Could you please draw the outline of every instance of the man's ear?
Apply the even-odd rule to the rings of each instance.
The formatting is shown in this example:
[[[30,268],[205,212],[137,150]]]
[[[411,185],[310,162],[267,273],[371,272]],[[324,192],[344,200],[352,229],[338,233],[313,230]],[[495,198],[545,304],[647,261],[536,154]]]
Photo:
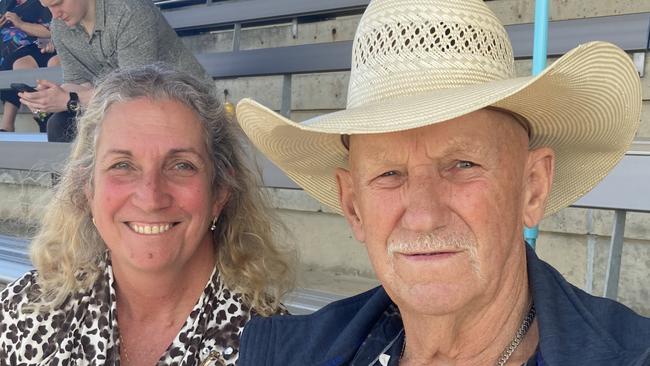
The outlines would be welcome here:
[[[342,168],[337,168],[335,172],[339,194],[339,200],[342,212],[351,227],[356,239],[361,242],[365,242],[365,234],[362,220],[359,214],[353,182],[351,174],[349,171]]]
[[[524,179],[525,184],[524,191],[523,214],[524,224],[528,227],[536,226],[543,218],[546,204],[550,195],[553,180],[554,172],[555,155],[551,148],[543,147],[530,151],[529,150]]]

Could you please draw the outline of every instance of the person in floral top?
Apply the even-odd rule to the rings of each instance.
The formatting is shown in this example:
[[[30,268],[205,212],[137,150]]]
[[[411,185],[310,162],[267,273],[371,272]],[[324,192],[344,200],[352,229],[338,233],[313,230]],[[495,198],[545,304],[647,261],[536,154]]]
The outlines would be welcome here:
[[[42,50],[39,46],[39,39],[50,38],[49,24],[51,20],[51,14],[49,10],[41,5],[39,0],[0,0],[0,40],[0,71],[16,69],[30,69],[41,67],[52,66],[58,64],[58,58],[52,48]],[[20,106],[19,98],[15,90],[3,90],[0,94],[0,99],[5,103],[2,122],[0,124],[0,131],[10,132],[14,130],[16,114]],[[41,132],[45,132],[45,123],[36,116]]]

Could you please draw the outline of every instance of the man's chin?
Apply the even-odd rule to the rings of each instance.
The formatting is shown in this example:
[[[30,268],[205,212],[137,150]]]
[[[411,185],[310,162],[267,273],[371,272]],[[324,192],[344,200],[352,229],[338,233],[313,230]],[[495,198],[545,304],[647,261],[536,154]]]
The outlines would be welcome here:
[[[457,283],[445,283],[437,281],[435,282],[419,282],[412,284],[408,284],[404,283],[400,284],[384,285],[391,298],[398,306],[402,312],[406,311],[431,316],[443,316],[454,312],[462,308],[468,301],[470,288],[468,288],[467,284],[461,285]]]
[[[469,273],[474,273],[472,263],[466,252],[452,252],[450,253],[439,253],[428,255],[415,255],[395,254],[392,263],[392,270],[397,278],[406,285],[411,284],[415,285],[420,283],[424,284],[428,283],[432,286],[448,283],[456,283],[460,277],[465,277]]]

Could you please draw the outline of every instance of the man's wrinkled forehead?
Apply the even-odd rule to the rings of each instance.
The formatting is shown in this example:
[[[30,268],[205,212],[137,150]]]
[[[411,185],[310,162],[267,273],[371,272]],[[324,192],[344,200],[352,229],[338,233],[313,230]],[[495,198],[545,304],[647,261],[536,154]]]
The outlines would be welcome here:
[[[355,167],[390,164],[401,165],[410,160],[410,156],[420,151],[433,160],[451,158],[451,157],[469,159],[480,157],[496,156],[500,155],[501,145],[496,139],[484,139],[475,135],[461,135],[451,136],[447,135],[439,136],[432,132],[412,130],[406,133],[388,133],[380,138],[360,135],[353,137],[349,160],[350,165]]]
[[[524,131],[528,140],[530,140],[531,134],[531,129],[528,121],[522,116],[516,113],[498,108],[488,107],[482,110],[465,115],[450,121],[442,122],[440,124],[448,125],[449,128],[460,130],[458,123],[465,123],[464,119],[469,119],[479,113],[483,114],[484,118],[488,118],[493,121],[497,121],[498,124],[504,124],[501,126],[508,126],[508,128],[498,130],[503,131],[503,138],[505,139],[509,136],[505,131],[512,129],[517,130],[516,134],[520,133]],[[476,148],[476,144],[471,144],[472,138],[466,139],[461,135],[456,140],[459,146],[464,146],[467,148]],[[341,135],[341,142],[346,149],[350,152],[351,139],[356,138],[349,135]],[[407,133],[412,132],[413,137],[420,135],[417,131],[431,126],[426,126],[420,128],[404,131],[399,133]],[[390,136],[391,133],[377,134],[375,136]],[[480,131],[484,126],[479,125],[474,128]],[[362,139],[367,142],[369,139]],[[491,127],[486,128],[491,130]],[[382,146],[377,147],[382,149]]]

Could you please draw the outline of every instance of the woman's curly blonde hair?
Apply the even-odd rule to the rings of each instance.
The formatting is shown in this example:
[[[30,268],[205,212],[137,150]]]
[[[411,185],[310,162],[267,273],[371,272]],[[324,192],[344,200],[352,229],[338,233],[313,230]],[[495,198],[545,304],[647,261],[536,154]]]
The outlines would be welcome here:
[[[293,286],[295,253],[287,246],[277,246],[273,232],[285,230],[271,209],[261,187],[259,176],[249,164],[242,145],[242,136],[236,124],[229,120],[222,105],[211,91],[210,87],[183,73],[167,69],[159,64],[112,72],[99,85],[83,116],[78,120],[78,133],[52,198],[43,212],[41,226],[31,245],[31,258],[37,270],[41,292],[40,305],[46,308],[58,307],[74,292],[88,290],[99,277],[106,246],[93,225],[86,192],[93,192],[93,175],[97,142],[105,114],[111,105],[143,97],[159,100],[173,100],[183,103],[196,113],[201,123],[208,152],[212,158],[212,177],[214,190],[225,189],[230,192],[230,198],[220,214],[213,234],[216,256],[216,266],[226,286],[243,294],[246,302],[259,314],[268,315],[278,311],[281,297]]]

